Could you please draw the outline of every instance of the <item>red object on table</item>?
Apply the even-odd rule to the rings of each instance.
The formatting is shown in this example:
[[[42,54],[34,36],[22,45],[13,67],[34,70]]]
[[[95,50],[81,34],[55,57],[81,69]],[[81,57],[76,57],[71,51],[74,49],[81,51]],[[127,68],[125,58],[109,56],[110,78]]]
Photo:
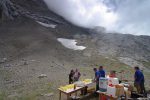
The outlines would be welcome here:
[[[101,95],[99,99],[100,100],[107,100],[107,97],[105,95]]]

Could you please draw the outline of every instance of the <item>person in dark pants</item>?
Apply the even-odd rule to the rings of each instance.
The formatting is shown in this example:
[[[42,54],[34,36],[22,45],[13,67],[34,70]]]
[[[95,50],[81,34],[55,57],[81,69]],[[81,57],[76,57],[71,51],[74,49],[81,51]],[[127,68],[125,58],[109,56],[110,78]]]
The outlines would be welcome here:
[[[74,81],[74,71],[73,68],[70,72],[69,77],[69,84],[72,84]]]
[[[144,81],[144,76],[142,72],[139,67],[135,66],[137,67],[134,67],[135,70],[134,79],[135,77],[134,84],[137,89],[137,92],[140,93],[145,94],[146,91],[145,90],[144,83],[145,79]]]
[[[96,91],[100,90],[99,89],[99,70],[98,72],[97,68],[93,68],[93,70],[95,73],[94,81],[96,82]]]
[[[0,19],[2,19],[2,7],[0,5]]]

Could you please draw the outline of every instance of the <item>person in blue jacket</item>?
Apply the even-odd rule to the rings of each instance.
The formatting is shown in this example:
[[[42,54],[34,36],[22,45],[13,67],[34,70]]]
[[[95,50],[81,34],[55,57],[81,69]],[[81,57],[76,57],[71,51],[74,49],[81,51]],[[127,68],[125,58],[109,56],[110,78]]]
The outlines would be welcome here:
[[[96,91],[100,90],[99,89],[99,70],[96,69],[98,68],[93,68],[93,70],[95,73],[94,81],[96,82]]]
[[[99,69],[99,79],[101,77],[105,77],[105,69],[104,71],[103,66],[100,66]]]
[[[135,66],[137,67],[134,67],[135,71],[134,78],[134,84],[136,88],[138,93],[143,93],[141,94],[145,93],[144,80],[145,82],[144,76],[142,72],[139,67]]]

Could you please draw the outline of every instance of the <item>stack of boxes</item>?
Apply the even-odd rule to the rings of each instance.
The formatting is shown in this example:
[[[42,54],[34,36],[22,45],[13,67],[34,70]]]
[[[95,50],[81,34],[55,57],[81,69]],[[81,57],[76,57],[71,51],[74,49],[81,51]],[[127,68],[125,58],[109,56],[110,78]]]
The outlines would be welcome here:
[[[100,78],[99,81],[99,87],[101,92],[106,92],[107,95],[114,97],[118,97],[124,95],[125,95],[124,85],[120,84],[119,83],[119,82],[118,78],[114,78],[108,77],[106,78]]]

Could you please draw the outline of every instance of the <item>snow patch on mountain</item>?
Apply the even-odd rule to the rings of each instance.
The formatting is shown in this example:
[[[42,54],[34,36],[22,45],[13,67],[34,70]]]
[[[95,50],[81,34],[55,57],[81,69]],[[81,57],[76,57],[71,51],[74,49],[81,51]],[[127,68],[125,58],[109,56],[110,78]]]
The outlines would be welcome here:
[[[76,45],[77,43],[77,41],[73,39],[69,39],[61,38],[56,39],[65,47],[70,49],[77,50],[83,50],[87,48],[83,46],[81,46]]]
[[[39,21],[36,21],[36,22],[45,27],[52,28],[56,28],[57,25],[44,23]]]

